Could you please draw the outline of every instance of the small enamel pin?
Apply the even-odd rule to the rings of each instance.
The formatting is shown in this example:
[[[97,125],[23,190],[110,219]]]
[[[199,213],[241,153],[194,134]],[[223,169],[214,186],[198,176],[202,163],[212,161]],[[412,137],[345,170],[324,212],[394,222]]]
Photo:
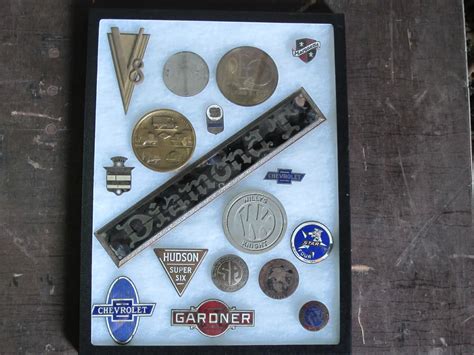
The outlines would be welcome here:
[[[321,46],[320,42],[313,39],[307,38],[304,38],[296,40],[296,47],[292,51],[293,57],[299,57],[303,62],[308,63],[316,57],[317,51]]]
[[[316,264],[326,259],[329,255],[333,246],[333,238],[328,228],[321,223],[312,221],[311,221],[300,224],[291,235],[291,248],[296,257],[301,261],[308,264]]]
[[[119,28],[113,26],[108,34],[108,38],[121,95],[125,113],[127,113],[133,91],[135,85],[140,84],[144,79],[143,69],[144,65],[143,60],[144,55],[150,35],[144,33],[144,29],[141,27],[138,34],[124,33],[120,33]]]
[[[224,129],[224,117],[222,108],[218,105],[213,104],[209,106],[206,111],[206,116],[207,128],[208,132],[213,134],[217,134],[223,131]]]
[[[292,184],[292,180],[293,181],[301,182],[303,179],[305,175],[304,173],[296,173],[292,172],[292,169],[279,169],[276,171],[268,171],[264,178],[266,180],[275,180],[279,184]]]
[[[131,187],[131,173],[134,167],[126,167],[125,162],[127,158],[120,156],[110,158],[113,162],[113,166],[109,167],[104,167],[106,170],[106,186],[108,191],[113,192],[117,195],[121,195],[122,193],[130,191]]]

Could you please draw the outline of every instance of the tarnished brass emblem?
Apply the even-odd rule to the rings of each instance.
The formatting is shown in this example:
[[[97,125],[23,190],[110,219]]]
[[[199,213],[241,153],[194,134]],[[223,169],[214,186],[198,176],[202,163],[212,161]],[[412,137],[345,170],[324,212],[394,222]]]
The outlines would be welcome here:
[[[162,109],[151,112],[142,117],[135,126],[132,136],[132,147],[135,154],[139,161],[147,167],[158,172],[165,172],[177,169],[184,165],[191,157],[196,145],[196,137],[192,124],[181,114],[173,110]]]
[[[245,46],[233,49],[224,55],[219,62],[217,69],[216,78],[218,86],[223,95],[230,101],[241,106],[252,106],[260,104],[269,98],[276,89],[278,81],[278,71],[275,63],[271,57],[263,51],[254,47]]]
[[[119,28],[113,26],[108,34],[108,38],[121,95],[125,113],[127,113],[134,87],[136,84],[140,84],[144,80],[143,67],[144,67],[143,58],[150,35],[144,33],[144,29],[141,27],[138,34],[124,33],[120,33]]]

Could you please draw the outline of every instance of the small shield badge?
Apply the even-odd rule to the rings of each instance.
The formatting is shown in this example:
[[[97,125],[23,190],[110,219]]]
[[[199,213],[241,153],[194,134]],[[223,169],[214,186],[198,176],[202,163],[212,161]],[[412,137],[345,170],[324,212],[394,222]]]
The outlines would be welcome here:
[[[313,39],[305,38],[296,40],[296,48],[292,50],[293,57],[299,57],[303,62],[308,63],[315,58],[318,49],[320,48],[321,44],[320,42]]]
[[[122,193],[127,192],[131,189],[131,172],[134,168],[125,166],[125,162],[127,158],[120,156],[110,158],[113,162],[113,166],[109,167],[104,167],[106,170],[106,186],[108,191],[113,192],[117,195],[121,195]]]

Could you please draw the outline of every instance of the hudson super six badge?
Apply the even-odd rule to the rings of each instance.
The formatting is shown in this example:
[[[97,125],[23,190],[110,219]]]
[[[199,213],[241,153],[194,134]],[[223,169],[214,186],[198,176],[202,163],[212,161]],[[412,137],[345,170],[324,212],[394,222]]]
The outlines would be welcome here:
[[[144,29],[141,27],[138,34],[128,33],[121,33],[118,27],[111,27],[111,33],[108,33],[108,38],[120,91],[124,108],[125,114],[127,113],[134,87],[136,84],[140,84],[144,79],[143,68],[144,66],[143,59],[150,35],[144,33]]]
[[[171,326],[188,326],[192,329],[196,329],[202,334],[209,337],[216,337],[225,333],[229,328],[234,329],[237,327],[254,327],[255,315],[253,310],[238,310],[234,307],[229,308],[223,301],[213,299],[204,301],[196,307],[190,307],[190,309],[175,309],[171,311]]]
[[[179,296],[182,296],[193,276],[207,253],[208,249],[175,249],[167,248],[169,249],[158,248],[154,249],[155,253],[166,272],[170,280]]]
[[[92,317],[101,317],[106,319],[106,323],[109,333],[113,340],[119,344],[126,344],[130,342],[137,331],[140,317],[150,317],[153,313],[155,307],[155,303],[140,303],[138,293],[134,284],[129,278],[121,276],[117,278],[111,285],[108,292],[105,304],[94,304],[92,308]]]

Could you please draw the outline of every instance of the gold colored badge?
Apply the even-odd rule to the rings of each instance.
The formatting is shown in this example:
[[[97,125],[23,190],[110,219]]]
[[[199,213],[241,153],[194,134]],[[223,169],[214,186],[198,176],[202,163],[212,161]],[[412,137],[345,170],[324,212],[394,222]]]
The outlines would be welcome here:
[[[135,154],[139,161],[147,167],[155,171],[164,172],[175,170],[183,166],[191,157],[194,151],[196,144],[196,138],[193,126],[186,117],[178,112],[167,109],[159,109],[148,113],[141,118],[136,124],[133,130],[132,137],[132,147]]]
[[[179,296],[181,296],[184,292],[200,264],[207,253],[208,249],[168,249],[156,248],[154,251],[166,272],[168,276]]]
[[[144,29],[141,27],[138,34],[124,33],[120,33],[119,28],[113,26],[108,34],[108,38],[121,95],[125,113],[127,113],[133,91],[135,85],[139,84],[144,81],[143,66],[144,68],[143,58],[150,35],[144,33]]]

